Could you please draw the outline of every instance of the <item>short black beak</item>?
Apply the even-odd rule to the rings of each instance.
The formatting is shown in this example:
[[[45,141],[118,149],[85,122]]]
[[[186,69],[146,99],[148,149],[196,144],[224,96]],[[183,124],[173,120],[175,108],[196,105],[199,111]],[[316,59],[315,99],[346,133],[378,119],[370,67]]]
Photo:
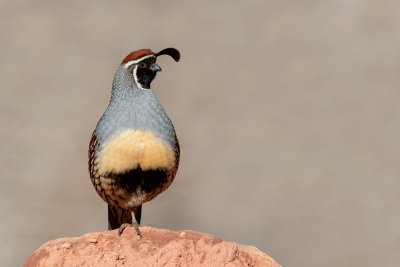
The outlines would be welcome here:
[[[150,66],[150,70],[154,71],[155,72],[162,71],[161,67],[157,64],[155,63]]]

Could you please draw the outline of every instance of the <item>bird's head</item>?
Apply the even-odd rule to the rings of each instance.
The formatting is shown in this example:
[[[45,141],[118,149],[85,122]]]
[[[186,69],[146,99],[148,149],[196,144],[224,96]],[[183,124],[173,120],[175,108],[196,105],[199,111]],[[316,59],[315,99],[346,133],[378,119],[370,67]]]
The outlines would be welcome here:
[[[180,53],[177,49],[173,48],[166,48],[157,53],[152,52],[150,49],[142,49],[132,52],[124,58],[124,59],[121,63],[122,67],[127,70],[128,73],[132,75],[133,81],[138,88],[146,89],[150,89],[150,85],[156,75],[158,71],[161,71],[161,69],[156,62],[158,56],[163,55],[168,55],[172,57],[177,63],[180,58]]]

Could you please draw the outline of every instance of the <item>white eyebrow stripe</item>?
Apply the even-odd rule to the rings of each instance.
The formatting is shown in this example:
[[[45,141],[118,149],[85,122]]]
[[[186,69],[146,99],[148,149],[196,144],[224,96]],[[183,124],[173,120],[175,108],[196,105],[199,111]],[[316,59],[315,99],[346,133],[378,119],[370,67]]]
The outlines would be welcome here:
[[[143,57],[142,57],[136,60],[132,60],[124,64],[124,68],[127,68],[132,65],[139,63],[139,62],[151,57],[155,57],[155,55],[148,55]]]

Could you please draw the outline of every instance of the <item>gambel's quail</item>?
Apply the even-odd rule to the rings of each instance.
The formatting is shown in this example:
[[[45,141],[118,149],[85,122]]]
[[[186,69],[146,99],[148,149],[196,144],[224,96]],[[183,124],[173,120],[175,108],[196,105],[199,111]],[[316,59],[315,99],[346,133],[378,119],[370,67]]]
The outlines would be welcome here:
[[[161,55],[169,55],[177,62],[180,58],[180,52],[173,48],[167,48],[155,54],[150,49],[143,49],[130,53],[122,62],[115,74],[112,86],[111,100],[106,110],[99,121],[92,135],[89,146],[89,170],[91,180],[97,192],[108,205],[108,216],[109,230],[120,228],[118,234],[120,235],[126,226],[131,226],[135,227],[137,234],[141,236],[139,228],[142,204],[151,200],[170,186],[178,169],[180,152],[179,143],[172,123],[158,100],[150,88],[150,84],[161,69],[156,63],[157,57]]]

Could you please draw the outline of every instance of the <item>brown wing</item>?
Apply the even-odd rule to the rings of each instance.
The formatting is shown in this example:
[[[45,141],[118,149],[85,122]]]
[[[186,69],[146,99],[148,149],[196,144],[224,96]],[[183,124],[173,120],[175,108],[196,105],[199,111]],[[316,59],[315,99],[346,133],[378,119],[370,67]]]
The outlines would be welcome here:
[[[89,145],[89,149],[88,156],[89,160],[88,161],[89,172],[92,183],[95,189],[100,196],[105,202],[109,203],[113,203],[107,195],[104,190],[101,186],[101,182],[100,178],[101,178],[97,171],[98,171],[98,169],[95,160],[96,162],[96,151],[99,145],[99,142],[96,135],[95,131],[94,131],[91,138]]]
[[[98,147],[99,143],[96,135],[94,130],[89,144],[88,161],[88,165],[90,177],[92,182],[96,189],[96,178],[98,178],[95,167],[95,156],[96,148]]]
[[[176,162],[175,166],[176,164],[175,169],[177,170],[179,166],[180,152],[180,145],[176,135],[175,133],[175,152]]]
[[[180,145],[176,135],[175,133],[175,165],[169,173],[170,173],[169,176],[172,181],[170,182],[172,182],[175,177],[176,174],[179,166],[180,154]]]

